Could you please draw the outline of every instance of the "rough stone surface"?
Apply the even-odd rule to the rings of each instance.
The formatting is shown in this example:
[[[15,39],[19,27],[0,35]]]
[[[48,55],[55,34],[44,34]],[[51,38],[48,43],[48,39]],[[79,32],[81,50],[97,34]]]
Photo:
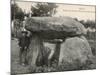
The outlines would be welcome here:
[[[30,31],[33,32],[34,32],[41,35],[43,37],[41,38],[50,39],[57,39],[66,38],[68,36],[74,36],[83,34],[87,34],[86,33],[85,29],[83,25],[77,21],[76,21],[73,19],[69,17],[59,17],[61,18],[55,17],[31,17],[33,18],[28,18],[25,22],[25,28]]]
[[[81,36],[83,37],[75,37],[67,39],[66,39],[64,43],[62,43],[61,48],[59,61],[60,65],[62,61],[63,63],[63,61],[67,63],[72,63],[76,60],[77,60],[82,63],[85,63],[88,59],[92,57],[92,54],[91,49],[88,42],[85,37]]]

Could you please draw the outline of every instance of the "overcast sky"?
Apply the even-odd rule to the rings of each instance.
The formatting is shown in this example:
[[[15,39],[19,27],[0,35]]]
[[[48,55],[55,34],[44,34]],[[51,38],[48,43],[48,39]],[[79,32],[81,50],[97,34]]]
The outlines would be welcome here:
[[[56,8],[57,12],[54,16],[58,17],[65,16],[69,16],[74,18],[78,18],[80,20],[87,20],[87,19],[91,20],[95,20],[95,6],[90,6],[76,5],[62,4],[57,4],[58,6],[57,10]],[[16,2],[20,8],[22,8],[23,11],[30,12],[31,10],[31,6],[35,4],[34,2],[23,2],[25,1],[21,2],[23,1],[20,2],[16,1]]]

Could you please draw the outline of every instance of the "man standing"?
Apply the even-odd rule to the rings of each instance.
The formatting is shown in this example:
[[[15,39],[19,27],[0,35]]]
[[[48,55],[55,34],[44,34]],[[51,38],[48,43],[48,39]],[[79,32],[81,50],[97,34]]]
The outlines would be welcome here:
[[[26,58],[27,54],[27,50],[29,46],[30,42],[30,36],[27,36],[28,32],[26,31],[22,31],[22,36],[23,37],[19,38],[19,42],[20,52],[19,54],[20,62],[21,65],[26,65],[27,63],[27,59]]]

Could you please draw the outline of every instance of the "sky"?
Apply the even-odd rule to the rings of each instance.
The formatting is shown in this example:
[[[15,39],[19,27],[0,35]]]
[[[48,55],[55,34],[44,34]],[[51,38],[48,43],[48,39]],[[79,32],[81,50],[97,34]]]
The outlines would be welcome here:
[[[95,20],[95,6],[83,5],[78,5],[64,4],[57,4],[57,6],[58,6],[56,10],[57,10],[57,13],[53,16],[58,17],[64,17],[62,16],[66,17],[64,16],[69,16],[73,18],[78,18],[80,20]],[[30,12],[31,10],[31,6],[35,4],[34,2],[30,2],[26,1],[27,2],[23,1],[16,1],[16,2],[20,8],[22,8],[23,11]]]

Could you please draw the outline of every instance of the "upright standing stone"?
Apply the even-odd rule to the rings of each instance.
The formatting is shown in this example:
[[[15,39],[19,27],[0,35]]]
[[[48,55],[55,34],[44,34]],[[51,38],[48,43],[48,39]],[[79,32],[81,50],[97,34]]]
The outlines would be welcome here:
[[[34,67],[35,65],[36,67],[36,61],[38,56],[42,49],[41,50],[43,43],[42,45],[42,41],[41,38],[37,35],[33,35],[31,41],[28,52],[27,56],[28,62],[29,65]]]
[[[62,62],[71,63],[72,63],[76,60],[77,60],[82,63],[83,63],[87,62],[85,61],[92,57],[92,54],[91,49],[88,42],[85,38],[86,37],[80,37],[82,38],[77,37],[73,37],[73,38],[66,39],[64,43],[62,43],[61,48],[59,62],[59,64],[62,64]]]

